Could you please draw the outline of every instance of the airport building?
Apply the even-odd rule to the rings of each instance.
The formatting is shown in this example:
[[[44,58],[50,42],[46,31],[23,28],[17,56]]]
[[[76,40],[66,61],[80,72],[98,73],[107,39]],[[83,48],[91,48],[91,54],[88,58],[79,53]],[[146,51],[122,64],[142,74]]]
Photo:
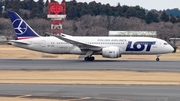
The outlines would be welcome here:
[[[119,36],[132,37],[157,37],[157,35],[156,31],[109,31],[109,36]]]
[[[178,46],[180,46],[180,38],[170,38],[169,41],[174,44]]]

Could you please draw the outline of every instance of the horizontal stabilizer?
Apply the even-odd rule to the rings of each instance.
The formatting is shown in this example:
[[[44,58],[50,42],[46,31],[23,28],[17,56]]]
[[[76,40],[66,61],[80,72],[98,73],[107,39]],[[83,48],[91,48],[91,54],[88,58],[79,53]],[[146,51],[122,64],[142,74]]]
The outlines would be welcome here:
[[[29,42],[25,42],[17,40],[11,40],[7,43],[10,44],[15,43],[19,44],[30,45],[31,43]]]

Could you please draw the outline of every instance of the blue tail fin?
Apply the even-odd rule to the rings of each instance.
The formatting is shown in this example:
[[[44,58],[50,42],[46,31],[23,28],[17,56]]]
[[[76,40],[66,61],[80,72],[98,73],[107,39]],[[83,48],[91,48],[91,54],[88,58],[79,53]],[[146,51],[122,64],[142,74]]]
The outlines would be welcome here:
[[[16,34],[18,38],[18,40],[31,38],[35,37],[39,37],[41,35],[39,35],[25,22],[17,13],[12,11],[8,11],[8,14],[10,18]]]

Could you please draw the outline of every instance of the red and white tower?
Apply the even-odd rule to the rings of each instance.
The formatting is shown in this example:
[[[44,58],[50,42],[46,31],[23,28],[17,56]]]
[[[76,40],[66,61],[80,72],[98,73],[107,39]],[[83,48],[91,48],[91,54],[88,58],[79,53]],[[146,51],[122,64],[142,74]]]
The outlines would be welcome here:
[[[66,4],[67,3],[63,2],[61,4],[57,2],[50,2],[48,5],[48,13],[47,17],[52,19],[51,20],[50,22],[51,24],[51,32],[50,30],[51,34],[58,35],[59,35],[63,32],[62,27],[62,19],[65,19],[66,17]]]

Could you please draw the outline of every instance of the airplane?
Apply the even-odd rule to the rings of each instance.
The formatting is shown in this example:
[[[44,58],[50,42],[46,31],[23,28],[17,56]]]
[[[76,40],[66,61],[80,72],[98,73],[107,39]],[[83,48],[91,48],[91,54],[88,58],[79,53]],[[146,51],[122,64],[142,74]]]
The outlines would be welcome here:
[[[35,51],[54,54],[75,54],[80,55],[80,58],[84,58],[85,61],[92,61],[96,59],[91,55],[102,55],[102,57],[109,58],[118,58],[122,56],[124,54],[135,54],[139,55],[140,54],[144,54],[157,55],[156,61],[160,61],[159,57],[163,54],[170,53],[174,51],[173,47],[170,45],[165,41],[161,39],[149,37],[119,37],[99,36],[72,36],[62,33],[60,34],[62,35],[52,36],[41,36],[34,31],[17,13],[12,11],[8,11],[8,14],[11,20],[15,32],[18,39],[16,40],[10,40],[8,43],[15,46]]]

